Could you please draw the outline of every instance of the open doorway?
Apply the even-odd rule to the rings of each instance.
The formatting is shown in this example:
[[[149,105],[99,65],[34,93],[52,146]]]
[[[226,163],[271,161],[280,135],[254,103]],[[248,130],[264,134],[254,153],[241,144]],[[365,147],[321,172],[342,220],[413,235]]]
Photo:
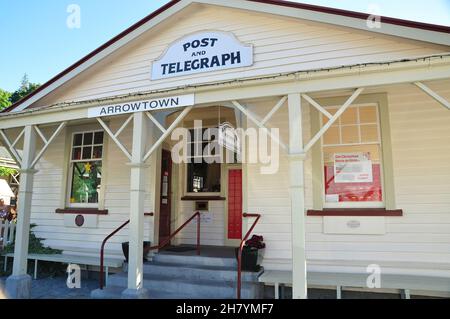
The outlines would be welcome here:
[[[171,189],[172,165],[171,152],[166,150],[162,150],[161,169],[161,179],[160,206],[159,229],[159,244],[166,240],[170,237],[171,229],[171,195],[172,191]]]

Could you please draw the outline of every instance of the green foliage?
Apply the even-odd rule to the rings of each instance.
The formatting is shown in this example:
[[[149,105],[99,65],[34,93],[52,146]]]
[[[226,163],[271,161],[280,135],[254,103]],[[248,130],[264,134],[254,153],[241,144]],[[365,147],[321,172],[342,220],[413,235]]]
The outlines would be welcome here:
[[[0,89],[0,111],[19,101],[20,100],[37,89],[40,85],[41,84],[31,83],[30,84],[27,74],[24,74],[23,79],[22,77],[21,85],[19,89],[12,93],[8,92],[4,90]]]
[[[8,177],[17,173],[17,170],[12,168],[4,167],[0,166],[0,177]]]
[[[11,105],[10,99],[11,95],[12,94],[4,90],[0,89],[0,110],[2,110],[6,108]]]
[[[64,264],[52,262],[40,261],[38,269],[38,277],[59,277],[65,275],[66,271],[66,267]],[[46,247],[41,243],[42,239],[35,236],[32,230],[37,225],[33,224],[30,227],[29,250],[28,254],[42,254],[40,255],[61,254],[63,251]],[[1,258],[0,263],[0,277],[6,276],[10,275],[10,271],[12,270],[12,260],[10,257],[6,273],[2,270],[4,269],[2,262],[4,258]],[[5,246],[3,253],[6,254],[14,252],[14,243]],[[28,261],[28,273],[32,274],[34,270],[34,261]]]
[[[17,102],[38,88],[40,85],[35,83],[31,83],[29,82],[27,74],[25,74],[22,79],[20,88],[11,94],[9,101],[13,104]]]
[[[75,163],[74,167],[73,180],[73,191],[72,195],[76,203],[77,202],[89,202],[97,196],[98,188],[100,182],[98,178],[99,172],[101,175],[101,162],[82,162],[78,163]],[[89,172],[86,168],[86,164],[90,166]]]
[[[33,232],[32,229],[36,227],[38,225],[33,224],[31,225],[30,226],[30,232],[28,253],[31,254],[49,255],[50,254],[60,254],[63,252],[60,250],[53,249],[49,247],[45,247],[42,243],[42,239],[41,238],[37,238]],[[14,242],[5,246],[4,251],[6,253],[13,253],[14,251]]]

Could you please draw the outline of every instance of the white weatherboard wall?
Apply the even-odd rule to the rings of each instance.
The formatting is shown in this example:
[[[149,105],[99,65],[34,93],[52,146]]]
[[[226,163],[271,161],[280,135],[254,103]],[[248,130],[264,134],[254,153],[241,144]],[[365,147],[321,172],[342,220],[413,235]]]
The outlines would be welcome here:
[[[58,102],[86,100],[136,92],[169,88],[208,82],[231,80],[242,77],[250,77],[296,71],[316,69],[369,62],[375,62],[434,54],[450,51],[448,47],[439,46],[397,38],[382,36],[374,33],[272,15],[214,6],[193,5],[190,9],[181,12],[102,61],[68,84],[34,104],[36,107],[50,105]],[[250,67],[197,74],[155,81],[151,81],[150,77],[152,62],[158,59],[171,43],[188,34],[206,30],[214,30],[234,33],[240,42],[254,45],[254,65]]]
[[[209,213],[212,214],[212,220],[207,224],[201,224],[201,245],[220,246],[225,246],[224,209],[225,201],[209,201]],[[180,209],[177,215],[176,225],[179,227],[195,213],[195,201],[180,201],[179,204]],[[181,244],[197,244],[197,228],[196,221],[193,221],[183,230],[177,238]]]
[[[446,274],[450,263],[450,146],[450,112],[438,104],[412,85],[401,85],[388,88],[378,88],[377,92],[388,92],[393,154],[395,191],[397,207],[404,210],[404,217],[386,217],[386,235],[337,235],[323,233],[323,217],[307,217],[307,256],[310,268],[340,271],[363,271],[371,263],[379,264],[386,269],[425,274]],[[38,166],[33,197],[32,222],[40,225],[35,229],[38,236],[46,239],[45,243],[55,248],[78,247],[81,255],[84,248],[99,249],[102,239],[129,217],[129,171],[126,158],[110,140],[108,144],[107,157],[108,171],[105,204],[110,214],[106,216],[99,216],[99,229],[80,229],[64,227],[64,217],[53,212],[59,205],[64,163],[63,153],[65,138],[61,135],[52,145]],[[277,175],[262,175],[258,164],[247,164],[247,211],[261,213],[263,217],[253,233],[264,235],[267,245],[264,262],[265,269],[291,269],[291,235],[288,187],[288,163],[286,155],[281,150],[279,171]],[[223,202],[211,202],[211,209],[214,213],[214,224],[203,228],[203,244],[222,245],[224,237]],[[287,127],[287,110],[284,106],[267,125],[281,128],[281,139],[288,144]],[[262,118],[278,100],[242,102]],[[306,163],[306,209],[312,208],[312,191],[311,156],[308,155]],[[191,216],[194,210],[193,202],[178,201],[178,225]],[[450,81],[441,81],[428,84],[445,98],[450,99]],[[126,229],[120,234],[112,239],[109,248],[120,254],[120,242],[128,240]],[[191,225],[179,238],[182,243],[195,243],[195,225]],[[310,109],[306,106],[303,113],[305,141],[310,139]],[[153,205],[149,181],[146,205],[146,211],[152,211]],[[130,146],[130,128],[120,136],[125,145]],[[122,120],[117,119],[111,126],[117,130]],[[147,239],[151,232],[151,226],[146,226]],[[253,123],[247,122],[248,127],[254,127]],[[150,225],[152,219],[147,217]]]
[[[49,148],[45,155],[36,166],[39,171],[36,175],[33,190],[32,213],[32,223],[39,225],[34,230],[38,237],[45,239],[45,245],[82,255],[100,252],[100,246],[103,239],[122,224],[129,219],[129,193],[130,185],[129,181],[130,169],[127,164],[129,160],[105,134],[105,139],[108,139],[105,157],[103,164],[105,168],[103,175],[106,184],[105,195],[105,208],[109,210],[108,215],[98,217],[98,225],[97,229],[64,227],[64,215],[54,213],[57,208],[65,208],[60,204],[61,192],[65,189],[66,181],[64,177],[64,166],[69,164],[64,161],[65,140],[65,134],[61,134]],[[121,255],[121,243],[128,241],[128,226],[109,241],[106,247],[106,254]],[[147,169],[148,180],[146,192],[145,212],[153,212],[153,197],[151,191],[154,180],[150,173],[152,168]],[[145,240],[153,241],[153,217],[145,217]],[[131,146],[131,134],[132,124],[121,134],[120,139],[129,150]],[[110,126],[114,132],[120,127],[123,117],[112,120]],[[152,164],[152,158],[147,162]]]

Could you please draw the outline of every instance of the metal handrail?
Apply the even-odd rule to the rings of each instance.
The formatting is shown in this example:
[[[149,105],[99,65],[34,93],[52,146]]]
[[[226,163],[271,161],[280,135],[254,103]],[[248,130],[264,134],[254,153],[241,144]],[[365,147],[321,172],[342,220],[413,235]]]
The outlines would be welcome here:
[[[197,217],[197,255],[200,255],[200,232],[201,216],[200,212],[196,212],[195,214],[182,225],[173,233],[165,240],[161,243],[159,245],[150,247],[145,249],[143,253],[147,253],[153,250],[158,250],[163,248],[168,244],[169,244],[172,239],[183,229],[196,217]]]
[[[196,217],[198,218],[197,223],[197,255],[200,255],[200,232],[201,216],[200,212],[196,212],[193,216],[182,225],[161,244],[144,249],[144,254],[147,254],[150,250],[160,249],[164,248],[172,239]],[[130,220],[128,220],[104,239],[101,246],[100,257],[100,274],[99,278],[100,284],[100,289],[104,289],[104,248],[108,240],[130,223]],[[150,217],[154,215],[153,213],[150,213]]]
[[[100,285],[100,289],[103,289],[104,287],[104,278],[103,280],[104,274],[104,248],[108,240],[130,223],[130,220],[128,220],[115,230],[103,240],[101,247],[100,256],[100,273],[99,277]]]
[[[248,231],[245,236],[242,240],[239,247],[237,259],[238,259],[237,278],[237,299],[241,299],[241,288],[242,258],[242,253],[244,245],[250,235],[261,217],[261,215],[259,214],[251,214],[244,213],[243,218],[252,217],[256,218],[256,219],[251,227]]]

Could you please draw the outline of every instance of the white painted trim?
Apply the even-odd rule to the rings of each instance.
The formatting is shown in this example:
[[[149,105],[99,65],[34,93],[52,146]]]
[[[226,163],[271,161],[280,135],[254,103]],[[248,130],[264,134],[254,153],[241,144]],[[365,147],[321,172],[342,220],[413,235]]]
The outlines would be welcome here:
[[[280,108],[284,105],[288,98],[288,96],[284,96],[272,109],[261,122],[262,125],[265,125],[273,116]]]
[[[132,152],[130,178],[130,200],[129,204],[130,209],[129,240],[130,246],[129,250],[128,279],[128,289],[137,290],[143,289],[143,262],[142,258],[143,250],[144,228],[145,194],[146,182],[145,176],[146,170],[143,160],[147,141],[147,137],[152,135],[152,130],[149,126],[145,116],[142,112],[133,113]]]
[[[145,113],[148,118],[154,123],[163,134],[166,133],[167,130],[162,126],[156,118],[154,118],[154,116],[149,112],[147,112]]]
[[[23,135],[24,135],[25,131],[25,128],[24,128],[14,141],[12,144],[12,147],[16,147],[15,146]]]
[[[40,138],[41,138],[45,145],[46,143],[47,145],[48,141],[47,138],[45,136],[41,130],[40,130],[38,126],[34,126],[34,128],[38,134]]]
[[[23,160],[21,164],[21,183],[19,189],[18,201],[17,222],[15,238],[14,260],[12,276],[18,276],[27,274],[27,260],[29,241],[29,235],[31,216],[32,199],[33,193],[34,176],[36,171],[32,169],[32,163],[36,149],[36,132],[31,125],[25,127],[25,130],[23,146]]]
[[[3,138],[7,145],[9,149],[10,153],[19,165],[20,167],[22,164],[22,159],[21,157],[15,148],[10,141],[3,129],[0,129],[0,134]]]
[[[131,155],[123,144],[119,141],[117,137],[110,129],[106,124],[101,118],[97,118],[97,120],[111,138],[116,144],[119,148],[127,157],[130,161],[132,160],[132,156]]]
[[[192,106],[185,108],[182,112],[172,124],[157,141],[151,148],[148,152],[144,157],[143,161],[145,162],[153,153],[164,141],[187,115],[193,108],[193,106]]]
[[[348,202],[330,203],[324,202],[323,204],[323,208],[334,209],[341,209],[346,208],[344,209],[355,208],[367,209],[370,208],[386,208],[384,201],[382,202]]]
[[[322,137],[328,130],[336,121],[347,109],[356,99],[359,95],[363,92],[364,88],[358,88],[352,95],[336,113],[320,130],[310,141],[305,147],[304,149],[304,153],[306,153],[313,147],[316,142],[322,138]]]
[[[312,98],[305,94],[302,94],[302,97],[309,103],[319,111],[323,114],[329,119],[331,120],[333,117],[334,116],[327,111],[327,110],[314,100]]]
[[[356,87],[368,87],[425,81],[448,79],[450,72],[450,55],[448,56],[431,56],[409,62],[393,61],[389,64],[377,65],[364,65],[357,67],[348,66],[343,68],[328,70],[312,70],[267,77],[242,79],[237,83],[230,83],[226,81],[210,83],[194,88],[177,88],[167,91],[141,93],[140,96],[149,97],[159,97],[170,94],[178,94],[195,93],[197,105],[243,99],[259,98],[284,95],[294,92],[300,91],[305,93],[346,89],[352,89]],[[4,129],[43,124],[87,118],[87,107],[98,106],[99,101],[86,101],[77,103],[56,105],[40,109],[31,109],[21,112],[0,113],[0,129]],[[115,103],[136,100],[133,95],[111,97],[100,100]]]
[[[43,155],[53,141],[59,134],[64,128],[67,124],[67,122],[62,122],[50,138],[45,144],[41,150],[38,154],[34,159],[31,165],[31,168],[35,168],[34,167]],[[37,129],[37,126],[35,126],[36,131],[39,132],[41,132]],[[43,132],[39,133],[42,134],[42,133]]]
[[[128,125],[133,119],[133,114],[128,117],[128,118],[114,135],[117,139],[118,137]]]
[[[306,254],[305,189],[304,167],[305,157],[303,151],[303,135],[302,104],[301,93],[289,94],[288,99],[289,129],[289,189],[291,221],[292,262],[292,299],[307,299],[307,277]]]
[[[414,85],[416,85],[418,87],[428,95],[434,99],[445,107],[450,110],[450,102],[445,99],[432,90],[427,86],[424,84],[420,82],[415,82]]]
[[[232,103],[235,107],[237,109],[243,113],[245,115],[260,128],[279,145],[286,151],[288,151],[288,148],[285,143],[282,142],[279,138],[272,134],[272,132],[263,124],[259,121],[253,113],[236,101],[232,101]]]

